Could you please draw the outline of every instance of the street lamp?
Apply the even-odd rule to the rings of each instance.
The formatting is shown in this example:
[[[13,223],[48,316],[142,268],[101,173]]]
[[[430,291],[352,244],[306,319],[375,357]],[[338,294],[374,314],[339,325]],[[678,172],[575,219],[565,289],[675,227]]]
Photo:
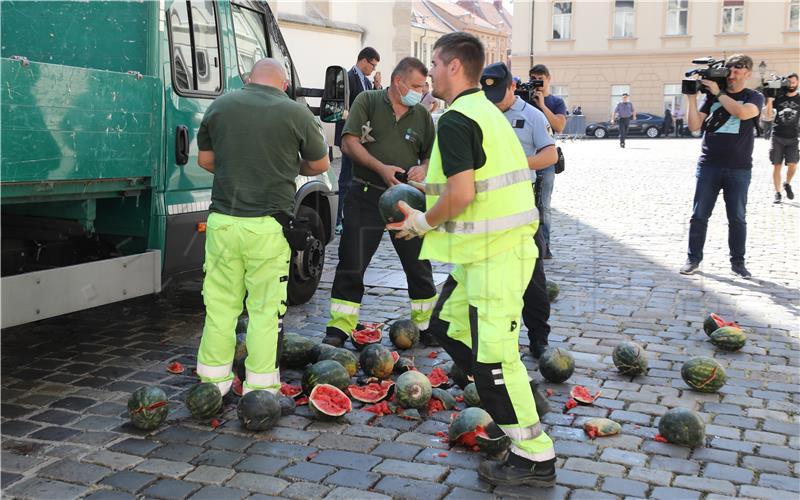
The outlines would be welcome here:
[[[767,68],[767,64],[762,60],[759,65],[758,68],[761,79],[763,82],[766,72]]]

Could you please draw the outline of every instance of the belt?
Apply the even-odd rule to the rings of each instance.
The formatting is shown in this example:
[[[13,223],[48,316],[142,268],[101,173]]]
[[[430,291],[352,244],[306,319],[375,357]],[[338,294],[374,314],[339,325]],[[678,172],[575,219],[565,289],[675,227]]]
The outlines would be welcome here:
[[[365,186],[368,187],[377,189],[381,191],[386,191],[387,187],[382,185],[378,185],[366,180],[360,178],[353,175],[352,179],[353,181]]]

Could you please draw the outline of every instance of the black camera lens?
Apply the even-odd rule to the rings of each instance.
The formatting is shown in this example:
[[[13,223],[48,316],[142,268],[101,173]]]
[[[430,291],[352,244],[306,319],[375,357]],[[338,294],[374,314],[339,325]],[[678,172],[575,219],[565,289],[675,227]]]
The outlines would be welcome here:
[[[394,177],[399,181],[403,183],[407,183],[408,181],[408,176],[407,172],[403,171],[405,172],[395,172]]]
[[[691,79],[683,79],[682,82],[682,94],[689,95],[693,95],[698,93],[701,89],[701,83],[699,80]]]

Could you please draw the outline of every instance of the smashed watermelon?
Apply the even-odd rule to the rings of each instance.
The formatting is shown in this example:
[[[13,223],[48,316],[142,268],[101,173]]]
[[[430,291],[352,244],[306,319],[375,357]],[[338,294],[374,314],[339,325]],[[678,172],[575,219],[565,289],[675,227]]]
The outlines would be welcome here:
[[[380,343],[382,336],[382,331],[383,323],[360,323],[353,331],[351,337],[353,343],[359,351],[365,346],[371,344]]]
[[[347,390],[353,399],[366,403],[376,403],[388,397],[395,384],[393,381],[385,380],[378,383],[371,383],[365,386],[353,385],[348,386]]]
[[[325,384],[317,384],[311,392],[308,399],[312,411],[317,418],[321,420],[332,420],[342,416],[352,410],[352,404],[349,398],[339,389],[333,385]]]
[[[446,372],[440,368],[437,367],[432,369],[431,373],[428,376],[432,387],[434,388],[442,386],[448,386],[449,378]]]
[[[589,405],[593,404],[596,399],[600,396],[601,392],[599,390],[593,395],[583,386],[578,385],[573,387],[570,392],[570,397],[577,402],[585,405]]]

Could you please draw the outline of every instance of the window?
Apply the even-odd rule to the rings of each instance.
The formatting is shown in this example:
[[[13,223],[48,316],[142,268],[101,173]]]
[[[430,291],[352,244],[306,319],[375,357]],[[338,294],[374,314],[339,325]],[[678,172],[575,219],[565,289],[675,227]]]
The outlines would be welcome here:
[[[177,1],[171,6],[169,14],[170,38],[171,42],[174,85],[177,92],[219,94],[221,90],[221,68],[214,2],[208,1],[183,2]]]
[[[553,30],[553,39],[571,39],[571,26],[572,2],[554,2],[553,7],[553,18],[552,22]]]
[[[796,31],[800,30],[800,0],[791,0],[789,10],[789,30]]]
[[[688,31],[687,29],[688,21],[688,0],[669,0],[667,8],[667,22],[666,35],[686,35]]]
[[[621,102],[623,93],[630,93],[630,85],[611,85],[611,112],[612,114],[618,103]]]
[[[253,66],[257,61],[268,56],[263,14],[232,4],[231,5],[239,70],[243,80],[247,77]]]
[[[664,84],[664,109],[670,109],[674,117],[677,108],[682,107],[682,102],[683,96],[681,92],[681,84]]]
[[[614,37],[629,38],[634,36],[634,18],[635,20],[634,4],[634,0],[615,0],[614,27]]]
[[[722,11],[722,33],[744,33],[744,0],[724,0]]]
[[[568,86],[562,85],[550,85],[550,94],[561,97],[565,102],[567,109],[569,109],[568,96]]]

